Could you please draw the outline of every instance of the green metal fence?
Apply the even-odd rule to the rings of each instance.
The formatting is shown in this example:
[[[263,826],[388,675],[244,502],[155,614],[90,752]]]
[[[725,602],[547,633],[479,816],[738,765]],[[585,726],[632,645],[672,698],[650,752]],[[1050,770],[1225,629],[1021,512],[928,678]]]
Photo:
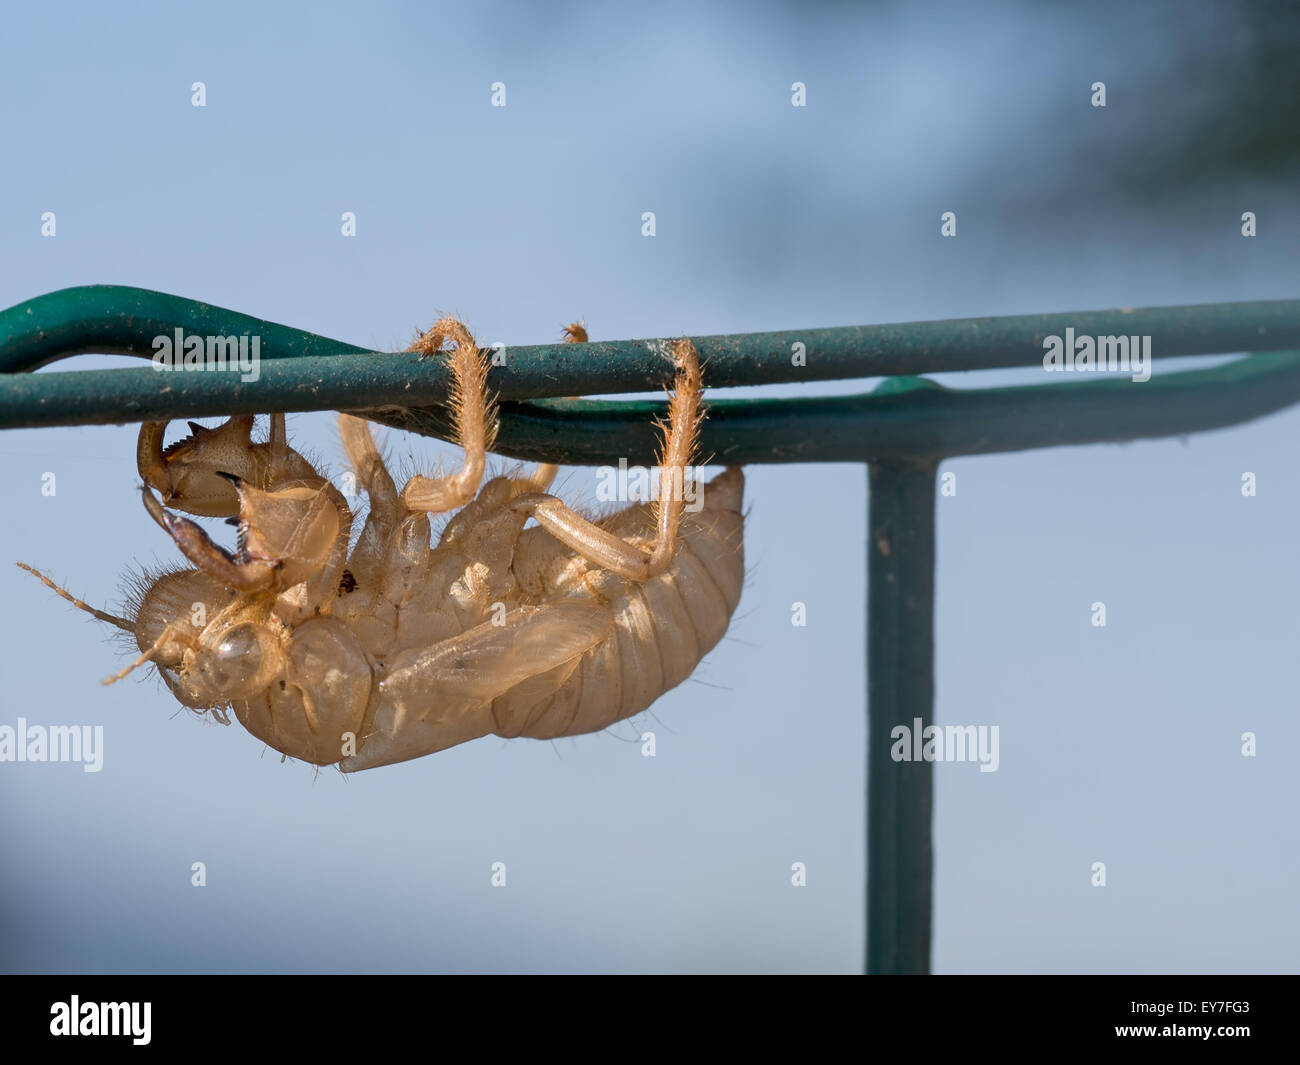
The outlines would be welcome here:
[[[1292,405],[1300,393],[1300,301],[1261,301],[694,337],[710,388],[885,377],[871,393],[848,396],[711,401],[701,440],[702,455],[724,464],[854,462],[868,465],[867,604],[867,971],[875,973],[927,973],[930,962],[933,779],[931,763],[890,760],[891,730],[898,722],[933,724],[933,630],[936,476],[943,458],[1177,435],[1236,424]],[[446,366],[408,353],[380,353],[203,303],[134,287],[88,286],[50,293],[0,312],[0,428],[116,423],[248,413],[345,410],[403,430],[448,438]],[[513,347],[488,380],[502,400],[497,453],[521,459],[572,464],[654,463],[656,443],[652,419],[664,413],[663,403],[596,401],[555,397],[648,391],[668,383],[670,368],[655,339]],[[950,390],[918,374],[1043,365],[1044,340],[1072,329],[1078,337],[1150,337],[1153,357],[1251,353],[1211,369],[1157,373],[1141,384],[1111,375],[1068,375],[1057,384]],[[260,337],[260,361],[256,381],[232,373],[175,375],[150,368],[30,374],[53,361],[85,352],[152,357],[154,338],[178,330],[197,335]]]

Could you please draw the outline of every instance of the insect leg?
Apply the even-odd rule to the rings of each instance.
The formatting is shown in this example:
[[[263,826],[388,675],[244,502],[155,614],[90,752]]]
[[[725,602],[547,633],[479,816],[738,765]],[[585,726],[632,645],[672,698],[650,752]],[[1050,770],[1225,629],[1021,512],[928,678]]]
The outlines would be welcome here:
[[[203,529],[195,523],[165,510],[146,486],[141,494],[146,510],[173,539],[183,554],[197,567],[227,587],[247,592],[269,589],[274,581],[276,567],[274,563],[262,560],[241,563],[211,540]]]
[[[702,418],[700,404],[702,381],[696,349],[689,339],[681,339],[670,346],[678,371],[670,402],[670,420],[667,426],[660,425],[664,437],[660,460],[659,498],[656,503],[657,537],[652,551],[643,550],[576,513],[554,496],[535,494],[520,496],[509,505],[516,513],[535,518],[539,525],[588,560],[623,577],[644,582],[669,567],[676,550],[676,542],[687,493],[686,470],[691,463]]]
[[[543,462],[527,477],[510,479],[512,486],[515,490],[515,494],[522,494],[530,492],[543,493],[550,487],[558,473],[558,465]],[[576,344],[589,342],[585,320],[579,320],[566,326],[563,331],[565,343]]]
[[[167,422],[143,422],[141,426],[137,443],[137,460],[138,470],[145,483],[166,496],[170,485],[163,453],[163,443]]]
[[[142,422],[137,444],[137,468],[144,482],[162,496],[164,503],[199,515],[224,517],[236,513],[236,497],[227,484],[206,474],[225,469],[248,479],[257,477],[251,437],[254,421],[253,415],[236,415],[212,430],[190,421],[191,436],[164,449],[163,444],[167,421]]]
[[[267,443],[269,460],[266,481],[267,486],[278,483],[281,479],[291,477],[293,473],[293,459],[301,457],[288,446],[285,416],[284,412],[272,412],[270,416],[270,431]]]
[[[402,491],[402,502],[408,510],[440,513],[459,508],[474,499],[485,471],[486,454],[493,446],[497,430],[496,404],[487,394],[486,383],[488,364],[485,352],[481,351],[465,326],[453,318],[443,317],[425,334],[417,338],[410,349],[428,357],[438,353],[448,339],[456,345],[449,358],[453,374],[453,389],[449,398],[456,440],[465,451],[464,466],[451,476],[435,478],[417,475],[411,478]]]
[[[346,453],[358,480],[369,498],[371,513],[379,512],[387,522],[397,521],[402,512],[396,487],[384,464],[381,454],[376,446],[367,420],[349,414],[339,413],[339,432]]]
[[[394,611],[394,604],[404,601],[412,586],[418,583],[428,553],[429,517],[421,512],[410,512],[403,506],[394,483],[373,440],[369,422],[362,418],[340,413],[339,432],[346,452],[360,484],[369,497],[369,511],[364,525],[346,563],[355,588],[358,583],[363,589],[361,596],[349,602],[349,608],[374,621],[374,610]]]
[[[545,493],[554,481],[558,473],[558,465],[546,463],[539,465],[528,477],[511,478],[511,484],[516,494],[537,493]]]
[[[270,425],[269,443],[273,452],[282,455],[288,450],[285,416],[284,412],[274,412],[269,415]]]

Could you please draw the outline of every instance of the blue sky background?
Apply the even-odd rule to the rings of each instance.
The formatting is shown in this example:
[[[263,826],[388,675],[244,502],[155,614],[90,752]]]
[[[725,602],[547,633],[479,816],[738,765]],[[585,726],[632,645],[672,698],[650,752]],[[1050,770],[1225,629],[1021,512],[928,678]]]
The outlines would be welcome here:
[[[1231,94],[1206,54],[1250,47],[1253,32],[1225,7],[1091,7],[1078,16],[1032,5],[727,6],[431,5],[230,5],[45,5],[9,11],[0,45],[0,104],[8,161],[0,171],[0,305],[88,282],[154,287],[388,351],[445,311],[463,316],[482,342],[546,342],[581,314],[598,340],[1297,296],[1295,178],[1243,169],[1172,175],[1157,195],[1123,182],[1165,164],[1156,147]],[[151,679],[99,686],[122,662],[105,632],[15,568],[0,571],[0,723],[103,724],[106,762],[98,775],[71,765],[0,764],[0,967],[6,971],[858,971],[863,939],[865,472],[857,465],[821,465],[748,470],[747,588],[730,635],[689,681],[631,724],[558,743],[488,739],[354,778],[286,763],[242,730],[198,722]],[[937,766],[934,967],[941,972],[1295,971],[1300,965],[1295,757],[1300,411],[1290,410],[1242,427],[1176,440],[953,460],[958,496],[938,501],[937,714],[939,722],[1001,726],[1001,767]],[[138,503],[133,426],[7,432],[0,436],[0,556],[41,566],[93,604],[116,604],[128,566],[176,557]],[[342,458],[330,415],[291,416],[291,440],[335,464]],[[390,453],[426,464],[455,454],[442,443],[388,433]],[[1044,381],[1031,370],[940,378],[952,385]],[[593,470],[564,471],[566,497],[593,499]],[[959,237],[939,237],[939,214],[958,212]],[[66,366],[135,365],[131,359],[89,356]],[[1240,237],[1241,211],[1257,211],[1259,236]],[[1108,82],[1108,108],[1088,106],[1095,80]],[[489,107],[491,82],[507,83],[508,107]],[[637,735],[657,733],[658,757],[642,758]],[[339,236],[341,212],[357,212],[357,238]],[[1240,757],[1244,730],[1258,733],[1259,757]],[[1089,625],[1092,601],[1108,603],[1107,628]],[[508,887],[489,886],[492,862],[507,862]],[[41,212],[57,212],[58,237],[40,236]],[[808,887],[790,886],[791,862],[807,863]],[[793,81],[807,83],[808,107],[789,106]],[[1095,860],[1108,863],[1108,887],[1089,886]],[[208,886],[191,887],[191,862],[206,862]],[[790,626],[793,602],[807,603],[808,627]],[[193,81],[207,83],[207,107],[190,106]],[[1258,497],[1239,494],[1245,470],[1258,475]],[[657,213],[657,237],[639,233],[644,210]],[[44,472],[57,474],[57,496],[41,496]]]

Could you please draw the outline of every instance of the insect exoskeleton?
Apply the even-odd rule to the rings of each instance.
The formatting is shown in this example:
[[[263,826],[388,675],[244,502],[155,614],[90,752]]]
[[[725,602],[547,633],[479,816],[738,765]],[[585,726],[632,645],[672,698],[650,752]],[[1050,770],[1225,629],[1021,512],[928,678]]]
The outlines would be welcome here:
[[[215,430],[191,424],[192,435],[164,449],[165,423],[144,423],[137,448],[144,506],[193,566],[151,578],[124,618],[92,608],[25,565],[63,598],[134,635],[141,655],[108,684],[151,662],[181,704],[227,722],[226,707],[255,736],[287,756],[352,772],[417,758],[487,734],[548,738],[594,732],[640,712],[687,677],[724,635],[740,598],[743,580],[743,471],[731,467],[704,486],[690,478],[702,410],[698,354],[688,338],[667,344],[676,371],[663,438],[658,498],[598,519],[584,517],[547,492],[558,470],[551,465],[482,482],[498,423],[486,386],[487,360],[464,325],[444,317],[409,349],[450,361],[454,383],[450,405],[465,464],[449,477],[413,476],[399,492],[363,418],[340,414],[340,435],[370,509],[354,544],[348,499],[287,442],[283,415],[272,415],[269,440],[253,443],[253,417],[237,415]],[[239,529],[234,552],[216,545],[201,527],[179,513],[226,518]],[[454,512],[432,547],[430,515]],[[585,328],[570,326],[570,340],[586,340]]]

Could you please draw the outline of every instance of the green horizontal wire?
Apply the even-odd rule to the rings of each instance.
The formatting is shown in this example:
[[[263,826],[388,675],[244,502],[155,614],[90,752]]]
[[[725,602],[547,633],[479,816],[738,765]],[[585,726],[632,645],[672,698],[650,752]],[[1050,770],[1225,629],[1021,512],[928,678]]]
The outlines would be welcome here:
[[[731,463],[862,461],[883,457],[936,457],[1177,434],[1229,425],[1284,407],[1300,396],[1300,340],[1300,300],[1066,313],[692,337],[705,363],[706,385],[720,387],[894,376],[871,395],[759,400],[711,400],[702,438],[703,454]],[[381,353],[181,297],[121,286],[87,286],[50,293],[0,312],[0,428],[114,423],[278,411],[351,410],[393,427],[446,438],[451,429],[443,407],[450,378],[444,361],[402,353]],[[664,404],[567,400],[548,397],[648,391],[667,384],[672,370],[658,339],[508,347],[504,365],[491,369],[489,384],[503,399],[497,450],[511,457],[579,464],[654,461],[652,418],[663,414]],[[1151,336],[1154,357],[1264,352],[1211,370],[1159,374],[1142,383],[1106,377],[1042,386],[956,391],[894,375],[1041,365],[1044,338],[1069,329],[1083,336]],[[179,330],[187,335],[256,336],[260,339],[259,379],[245,383],[236,372],[160,372],[151,368],[30,374],[55,360],[90,352],[151,357],[154,337]],[[804,365],[794,365],[795,346],[802,345]]]
[[[1300,401],[1300,351],[1250,356],[1213,369],[1178,372],[1139,383],[1116,379],[1098,379],[1061,385],[952,390],[922,378],[891,378],[870,394],[790,400],[711,401],[701,436],[701,455],[719,464],[865,462],[881,459],[934,459],[1046,447],[1157,438],[1225,427],[1268,414]],[[664,415],[664,404],[556,401],[502,405],[498,451],[523,460],[564,462],[572,465],[655,464],[659,442],[650,419]],[[447,438],[451,424],[442,410],[367,414],[368,418],[396,428]]]

